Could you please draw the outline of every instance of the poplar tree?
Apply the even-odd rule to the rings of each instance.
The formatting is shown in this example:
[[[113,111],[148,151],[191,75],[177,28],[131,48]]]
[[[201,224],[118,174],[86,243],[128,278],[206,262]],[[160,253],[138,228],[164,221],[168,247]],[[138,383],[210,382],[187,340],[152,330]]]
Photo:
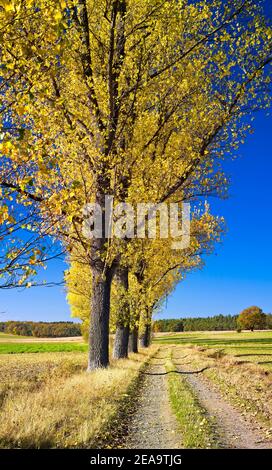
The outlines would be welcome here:
[[[89,240],[82,235],[82,207],[91,202],[98,204],[104,214],[106,195],[112,195],[117,200],[162,202],[196,198],[198,194],[223,193],[227,183],[219,162],[242,142],[250,124],[244,117],[257,109],[268,106],[270,100],[271,28],[263,12],[262,3],[251,0],[216,0],[191,2],[186,0],[62,0],[52,2],[48,0],[1,0],[0,20],[1,50],[1,161],[0,182],[5,200],[6,191],[13,190],[19,205],[33,204],[51,235],[61,241],[66,251],[71,251],[74,244],[80,243],[90,267],[92,290],[90,332],[89,369],[108,366],[108,345],[111,283],[122,252],[117,255],[116,244],[110,242],[104,227],[102,237]],[[123,251],[128,249],[124,242]]]

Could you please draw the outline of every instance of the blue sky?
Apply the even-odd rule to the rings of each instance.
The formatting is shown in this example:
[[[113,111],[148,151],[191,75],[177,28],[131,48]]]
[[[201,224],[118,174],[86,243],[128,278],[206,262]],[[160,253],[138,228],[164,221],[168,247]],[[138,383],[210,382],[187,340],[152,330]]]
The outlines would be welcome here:
[[[236,314],[244,308],[256,303],[266,312],[272,312],[272,252],[271,247],[272,225],[271,211],[272,195],[272,160],[271,143],[272,117],[259,113],[254,124],[255,133],[250,135],[239,151],[240,157],[236,160],[226,163],[225,168],[231,179],[231,183],[228,200],[210,199],[211,208],[214,214],[223,215],[227,223],[227,232],[221,245],[217,245],[215,253],[206,258],[206,265],[203,270],[192,273],[180,284],[169,298],[159,317],[205,316],[219,314]],[[0,291],[0,319],[43,320],[47,321],[70,320],[69,308],[66,302],[63,287],[45,288],[47,287],[18,290]],[[59,260],[49,265],[43,277],[49,280],[60,280],[65,265]]]
[[[271,244],[272,228],[271,211],[272,195],[272,157],[271,146],[272,116],[266,117],[263,113],[259,113],[254,124],[255,131],[253,135],[248,136],[246,143],[239,149],[240,157],[226,165],[225,168],[231,179],[231,183],[228,200],[209,199],[213,214],[224,215],[227,225],[227,232],[223,239],[223,243],[216,247],[215,254],[206,258],[206,265],[202,271],[191,273],[184,282],[179,285],[174,293],[168,300],[162,312],[159,317],[202,316],[220,314],[235,314],[245,307],[255,304],[259,305],[266,312],[272,312],[272,255]]]

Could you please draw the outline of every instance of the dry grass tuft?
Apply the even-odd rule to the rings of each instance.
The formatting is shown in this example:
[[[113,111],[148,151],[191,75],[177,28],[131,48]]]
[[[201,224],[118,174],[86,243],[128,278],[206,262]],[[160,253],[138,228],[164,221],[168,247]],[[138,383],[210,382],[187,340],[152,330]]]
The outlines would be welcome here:
[[[219,359],[223,358],[225,355],[225,354],[224,350],[220,349],[209,349],[205,351],[205,355],[206,354],[208,358]]]

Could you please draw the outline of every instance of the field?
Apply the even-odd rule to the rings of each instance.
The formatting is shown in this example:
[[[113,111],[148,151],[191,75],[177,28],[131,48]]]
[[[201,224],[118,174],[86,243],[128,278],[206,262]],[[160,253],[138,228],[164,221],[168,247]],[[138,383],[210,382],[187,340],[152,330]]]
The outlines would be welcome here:
[[[131,354],[129,359],[113,362],[107,370],[102,370],[91,373],[86,373],[87,361],[86,344],[60,342],[56,343],[52,342],[19,343],[5,342],[0,345],[8,349],[8,354],[2,353],[0,359],[0,448],[95,447],[110,436],[113,440],[111,428],[118,429],[118,415],[126,406],[126,401],[133,387],[139,376],[139,372],[155,349],[155,346],[137,355]],[[20,349],[28,354],[17,353]],[[79,351],[78,348],[83,348],[85,352]]]
[[[49,342],[17,343],[10,343],[6,342],[4,343],[0,343],[0,354],[7,354],[30,353],[43,353],[50,352],[54,353],[61,352],[70,352],[83,351],[81,352],[87,351],[87,345],[85,344],[58,342]]]
[[[220,332],[201,332],[166,334],[156,334],[151,347],[120,361],[113,361],[108,369],[86,373],[87,359],[87,345],[79,338],[51,339],[24,338],[0,334],[0,448],[57,448],[61,447],[124,448],[223,448],[263,448],[272,447],[272,369],[272,331],[250,333]]]
[[[23,337],[1,333],[0,334],[0,354],[10,354],[33,353],[43,353],[50,352],[54,353],[61,352],[87,352],[87,344],[84,343],[81,337],[65,338],[45,338]]]
[[[173,344],[187,346],[196,346],[221,350],[221,354],[226,354],[234,356],[245,362],[251,362],[259,364],[268,369],[272,369],[272,331],[256,331],[254,332],[245,332],[241,333],[233,332],[189,332],[166,334],[157,334],[154,340],[156,343],[165,344]]]
[[[0,332],[0,343],[10,342],[29,343],[40,342],[38,343],[45,342],[51,342],[49,343],[59,342],[64,343],[62,342],[82,343],[84,339],[80,336],[68,337],[53,337],[49,338],[43,337],[23,336],[8,334]]]

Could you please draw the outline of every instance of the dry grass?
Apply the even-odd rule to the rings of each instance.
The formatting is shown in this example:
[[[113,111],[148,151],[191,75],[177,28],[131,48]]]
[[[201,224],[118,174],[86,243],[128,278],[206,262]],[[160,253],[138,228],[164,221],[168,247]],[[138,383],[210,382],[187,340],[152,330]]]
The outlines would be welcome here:
[[[222,393],[241,409],[243,413],[251,415],[256,420],[267,430],[267,434],[272,431],[272,373],[265,369],[261,366],[253,363],[245,362],[239,357],[226,354],[222,354],[220,350],[213,349],[196,346],[190,348],[180,347],[176,347],[174,357],[178,358],[184,354],[187,358],[184,362],[190,365],[192,370],[200,369],[207,366],[209,367],[204,373],[210,380],[219,386]]]
[[[219,385],[222,391],[232,399],[245,413],[249,413],[255,416],[258,421],[267,425],[271,432],[272,430],[272,374],[261,367],[252,363],[244,363],[232,357],[225,357],[220,364],[215,364],[215,369],[206,372],[207,376]]]
[[[0,405],[2,405],[5,399],[9,396],[16,398],[16,393],[28,392],[32,392],[39,389],[55,379],[64,378],[72,374],[77,373],[86,369],[87,364],[86,353],[56,353],[28,354],[0,355]]]
[[[132,354],[129,359],[113,363],[110,368],[89,373],[77,371],[85,367],[86,355],[82,353],[67,355],[60,353],[54,356],[44,358],[45,354],[40,355],[39,361],[36,354],[30,360],[30,354],[25,358],[11,358],[15,362],[5,365],[10,376],[7,382],[7,390],[4,394],[0,417],[0,447],[19,448],[95,447],[97,442],[109,429],[109,425],[118,412],[120,406],[139,374],[140,369],[157,347],[153,346],[137,355]],[[16,385],[16,376],[18,381]]]
[[[166,334],[163,336],[156,336],[154,341],[163,344],[174,344],[186,347],[194,346],[199,348],[215,350],[221,355],[227,354],[239,357],[241,361],[257,363],[267,370],[272,372],[272,331],[265,330],[267,331],[259,331],[238,333],[234,331],[188,332],[170,334]]]

